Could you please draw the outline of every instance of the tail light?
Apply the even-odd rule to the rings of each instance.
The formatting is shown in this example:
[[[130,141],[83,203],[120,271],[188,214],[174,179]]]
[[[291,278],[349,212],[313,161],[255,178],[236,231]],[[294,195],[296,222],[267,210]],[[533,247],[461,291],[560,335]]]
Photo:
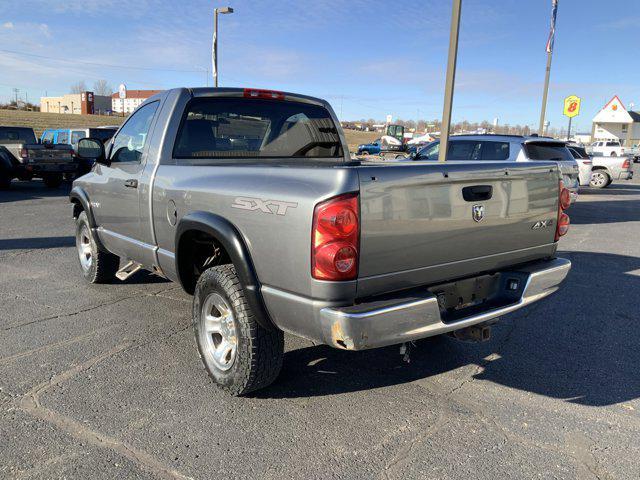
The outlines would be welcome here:
[[[317,205],[314,210],[312,234],[311,271],[313,278],[321,280],[351,280],[357,277],[359,254],[359,203],[357,194],[346,194],[328,200]]]
[[[26,159],[28,157],[28,153],[27,149],[23,147],[20,151],[20,156],[22,159]]]
[[[625,159],[622,165],[623,170],[624,169],[626,169],[630,168],[630,159],[628,158],[626,159]]]
[[[563,211],[569,208],[571,202],[570,191],[565,187],[563,182],[559,181],[559,201],[557,223],[555,238],[555,241],[558,241],[560,237],[565,235],[568,231],[570,224],[570,217]]]
[[[248,98],[271,99],[280,100],[286,99],[284,93],[278,91],[259,89],[251,89],[245,88],[243,97]]]
[[[582,161],[584,165],[592,165],[592,161],[590,160],[584,160]]]

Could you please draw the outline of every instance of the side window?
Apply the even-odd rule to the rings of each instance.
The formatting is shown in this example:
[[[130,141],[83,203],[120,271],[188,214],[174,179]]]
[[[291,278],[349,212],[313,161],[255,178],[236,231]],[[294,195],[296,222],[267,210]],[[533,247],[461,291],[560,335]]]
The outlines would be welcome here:
[[[153,102],[138,109],[127,121],[113,141],[113,145],[111,149],[110,158],[111,163],[120,163],[125,162],[136,163],[140,162],[151,123],[158,106],[158,102]]]
[[[510,153],[510,147],[508,142],[482,142],[482,160],[508,160]]]
[[[69,132],[67,131],[59,131],[58,134],[57,139],[57,143],[60,144],[67,144],[69,139]]]
[[[479,159],[480,142],[467,140],[452,141],[448,147],[447,160],[475,160]]]
[[[71,144],[73,145],[77,144],[80,139],[85,138],[85,132],[81,131],[73,131],[71,137]]]
[[[437,141],[427,145],[422,149],[418,153],[418,159],[425,159],[434,160],[438,158],[439,152],[439,145],[440,147],[439,141]]]

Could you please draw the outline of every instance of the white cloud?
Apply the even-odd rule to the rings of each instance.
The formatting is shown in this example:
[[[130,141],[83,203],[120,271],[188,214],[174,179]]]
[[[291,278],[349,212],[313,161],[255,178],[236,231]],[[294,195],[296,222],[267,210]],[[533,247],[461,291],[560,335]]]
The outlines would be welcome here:
[[[2,27],[6,29],[12,29],[14,28],[14,24],[11,22],[6,22],[2,24]]]

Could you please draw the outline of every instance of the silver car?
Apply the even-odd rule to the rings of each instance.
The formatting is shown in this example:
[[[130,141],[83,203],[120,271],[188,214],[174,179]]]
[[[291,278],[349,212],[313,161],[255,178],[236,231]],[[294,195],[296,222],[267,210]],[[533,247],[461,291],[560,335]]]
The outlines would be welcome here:
[[[455,135],[450,138],[447,157],[447,161],[502,161],[506,162],[551,161],[557,162],[563,178],[564,185],[570,190],[572,202],[576,201],[580,184],[580,173],[579,166],[566,146],[566,142],[544,137],[532,136],[506,135],[484,134],[480,135]],[[413,160],[437,160],[439,153],[439,140],[429,144],[413,156]]]

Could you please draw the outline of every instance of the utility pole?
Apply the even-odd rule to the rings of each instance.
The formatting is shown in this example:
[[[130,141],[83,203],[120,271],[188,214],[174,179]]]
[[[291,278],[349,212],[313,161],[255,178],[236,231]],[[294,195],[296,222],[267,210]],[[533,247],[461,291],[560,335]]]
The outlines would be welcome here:
[[[538,132],[540,136],[544,136],[545,119],[549,84],[553,50],[555,34],[555,27],[558,4],[558,0],[552,0],[552,11],[550,31],[546,47],[547,56],[547,60],[542,102],[541,112],[539,124],[539,130]]]
[[[13,91],[15,95],[15,99],[16,109],[18,109],[18,95],[20,90],[17,88],[13,88]]]
[[[218,22],[218,14],[230,14],[234,12],[233,8],[229,7],[223,7],[219,8],[214,8],[214,28],[212,42],[212,65],[213,73],[214,87],[218,88],[218,69],[217,67],[218,63],[217,56],[218,44],[217,40]]]
[[[457,57],[461,8],[461,0],[453,0],[453,4],[451,26],[445,89],[444,105],[443,112],[439,154],[439,162],[445,162],[447,153],[454,91]]]

